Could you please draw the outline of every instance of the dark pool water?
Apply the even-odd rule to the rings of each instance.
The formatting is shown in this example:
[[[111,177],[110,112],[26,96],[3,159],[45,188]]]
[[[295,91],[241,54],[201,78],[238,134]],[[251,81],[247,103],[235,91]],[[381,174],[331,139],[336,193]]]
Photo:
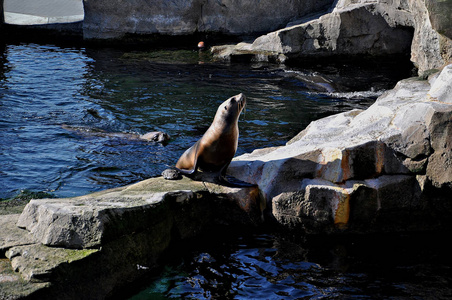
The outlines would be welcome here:
[[[384,89],[391,88],[398,79],[406,77],[409,69],[392,67],[393,62],[352,67],[347,65],[326,65],[308,69],[261,64],[228,64],[212,62],[208,54],[190,50],[165,51],[161,50],[137,51],[99,48],[76,48],[34,44],[7,44],[0,47],[0,199],[11,198],[23,192],[45,192],[58,197],[75,196],[127,184],[158,175],[168,166],[174,165],[181,153],[199,139],[210,124],[219,104],[231,96],[243,92],[248,98],[248,105],[239,122],[240,132],[238,155],[258,148],[283,144],[314,120],[337,112],[368,107]],[[167,145],[121,138],[116,135],[100,135],[95,132],[142,134],[158,130],[164,131],[172,137]]]
[[[221,234],[209,234],[192,242],[190,246],[184,245],[183,252],[177,252],[172,259],[156,277],[149,281],[148,287],[130,298],[130,300],[163,299],[405,299],[452,299],[452,259],[450,255],[451,247],[444,242],[445,235],[394,235],[358,237],[319,237],[305,241],[299,237],[288,237],[281,234],[248,233],[234,234],[221,232]]]
[[[410,66],[397,60],[382,62],[368,62],[361,65],[343,64],[311,64],[307,67],[281,66],[258,63],[241,63],[229,64],[213,62],[208,54],[190,50],[147,50],[135,51],[118,49],[67,47],[24,43],[0,45],[0,200],[23,194],[69,197],[123,185],[158,175],[167,167],[174,164],[182,152],[200,138],[211,122],[218,105],[229,97],[242,92],[248,96],[247,108],[239,120],[240,134],[238,154],[269,146],[282,145],[315,119],[356,108],[365,109],[386,89],[392,88],[397,81],[410,75]],[[451,299],[451,275],[450,250],[445,237],[383,238],[367,241],[331,241],[327,238],[314,242],[282,237],[278,234],[247,233],[212,235],[185,245],[183,253],[175,253],[159,275],[137,290],[133,299],[420,299]],[[172,137],[167,145],[124,138],[114,133],[144,133],[158,130],[166,132]]]

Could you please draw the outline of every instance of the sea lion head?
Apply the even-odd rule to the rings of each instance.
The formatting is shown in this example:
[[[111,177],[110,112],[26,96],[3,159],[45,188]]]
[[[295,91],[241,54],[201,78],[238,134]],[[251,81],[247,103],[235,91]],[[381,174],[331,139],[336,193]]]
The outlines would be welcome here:
[[[229,124],[229,125],[233,124],[237,124],[238,119],[240,115],[246,104],[246,99],[245,94],[241,93],[230,98],[225,101],[219,106],[215,116],[214,124],[216,122],[222,123],[220,124],[224,125]]]
[[[170,136],[166,133],[159,131],[155,132],[150,132],[140,136],[140,140],[141,139],[149,141],[164,143],[170,139]]]

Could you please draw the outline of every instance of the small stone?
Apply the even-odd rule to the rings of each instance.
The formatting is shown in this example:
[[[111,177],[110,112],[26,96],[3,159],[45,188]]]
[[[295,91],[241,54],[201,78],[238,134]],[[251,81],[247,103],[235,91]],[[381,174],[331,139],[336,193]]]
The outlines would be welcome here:
[[[175,180],[180,179],[180,172],[175,169],[167,169],[162,172],[162,176],[167,180]]]

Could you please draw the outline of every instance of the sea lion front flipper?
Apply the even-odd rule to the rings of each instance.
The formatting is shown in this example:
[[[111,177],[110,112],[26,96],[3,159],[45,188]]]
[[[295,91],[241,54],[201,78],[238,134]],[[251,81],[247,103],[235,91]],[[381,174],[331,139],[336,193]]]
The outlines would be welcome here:
[[[182,156],[179,160],[178,163],[180,162],[182,158],[186,160],[190,159],[190,155],[194,154],[193,159],[192,168],[188,169],[184,169],[178,168],[176,163],[175,169],[179,171],[182,174],[188,176],[194,175],[197,169],[198,158],[199,142],[198,140],[193,146],[186,150]]]
[[[181,174],[189,176],[194,174],[196,169],[197,168],[194,168],[190,170],[180,169],[176,167],[174,168],[181,173]]]

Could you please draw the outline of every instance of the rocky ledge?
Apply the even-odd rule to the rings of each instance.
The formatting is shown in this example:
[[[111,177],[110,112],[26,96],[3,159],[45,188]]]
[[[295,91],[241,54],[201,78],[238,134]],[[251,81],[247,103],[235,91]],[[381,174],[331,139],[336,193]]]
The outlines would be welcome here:
[[[328,13],[302,18],[295,22],[291,22],[284,28],[263,35],[250,42],[243,42],[236,45],[226,45],[213,47],[212,51],[216,57],[224,60],[249,59],[256,61],[271,61],[283,63],[291,61],[302,62],[327,57],[337,58],[342,57],[381,56],[405,53],[411,53],[411,59],[418,68],[421,75],[432,69],[439,69],[452,61],[452,35],[450,31],[452,27],[450,16],[452,5],[450,1],[437,1],[415,0],[411,1],[387,0],[340,0],[334,2]]]
[[[229,173],[238,178],[258,185],[268,207],[267,216],[274,219],[282,226],[311,233],[344,232],[383,232],[441,230],[451,227],[450,213],[452,208],[452,64],[428,80],[413,78],[400,81],[394,89],[387,92],[366,110],[355,110],[335,115],[313,122],[283,147],[257,150],[234,159],[229,168]]]
[[[264,221],[284,230],[294,230],[298,235],[391,232],[413,232],[451,229],[452,190],[452,64],[427,80],[416,78],[403,80],[392,90],[385,93],[367,110],[354,110],[315,121],[284,146],[259,150],[235,158],[227,171],[238,179],[257,184],[253,187],[233,188],[187,179],[168,181],[160,177],[147,180],[131,185],[75,198],[31,200],[21,214],[0,216],[0,250],[4,259],[0,259],[0,299],[19,299],[29,297],[43,299],[77,299],[82,292],[85,299],[98,299],[113,295],[117,290],[151,272],[172,244],[182,242],[215,225],[250,227],[262,225]]]
[[[0,260],[0,299],[20,299],[30,297],[34,299],[80,299],[80,294],[85,299],[102,299],[152,271],[165,251],[173,244],[193,237],[205,229],[215,225],[225,225],[256,226],[262,222],[262,213],[258,187],[240,188],[229,188],[206,182],[198,182],[187,179],[168,181],[160,177],[147,180],[131,185],[75,198],[31,200],[22,213],[18,214],[0,216],[0,254],[6,258]]]

